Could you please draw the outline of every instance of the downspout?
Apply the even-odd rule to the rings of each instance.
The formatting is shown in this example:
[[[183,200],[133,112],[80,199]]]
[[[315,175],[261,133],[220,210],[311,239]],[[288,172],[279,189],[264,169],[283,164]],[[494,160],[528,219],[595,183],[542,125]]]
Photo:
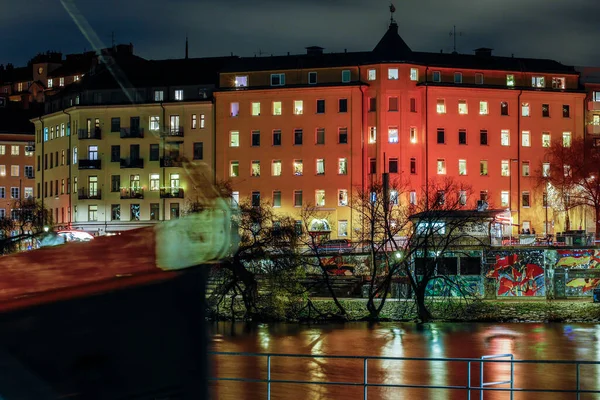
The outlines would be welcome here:
[[[164,161],[165,161],[165,151],[166,115],[166,111],[162,100],[159,105],[162,109],[162,127],[159,140],[162,145],[162,157],[163,161],[162,174],[162,186],[165,191],[166,189],[165,183],[166,179],[166,169]],[[166,220],[165,210],[166,204],[166,199],[164,195],[162,201],[162,221]],[[171,93],[167,89],[167,94]],[[160,194],[160,187],[159,189],[159,196]],[[159,164],[160,166],[160,159]]]
[[[213,92],[211,103],[212,103],[212,111],[211,109],[212,117],[212,130],[211,134],[212,146],[212,160],[211,164],[212,170],[212,176],[213,184],[217,184],[216,173],[217,175],[216,168],[216,160],[217,156],[216,141],[217,124],[216,109],[216,98]]]
[[[425,76],[426,81],[425,82],[426,91],[425,96],[425,192],[426,200],[425,207],[426,211],[429,210],[429,194],[428,190],[429,188],[429,149],[428,118],[428,71],[429,67],[427,65]]]
[[[68,219],[69,229],[72,229],[72,216],[73,212],[72,207],[72,192],[71,188],[72,182],[72,167],[71,158],[72,146],[71,148],[72,142],[72,136],[73,132],[72,127],[72,123],[71,125],[72,119],[71,114],[67,112],[63,108],[62,112],[68,115],[68,127],[69,131],[68,148],[67,160],[68,172],[68,183],[69,181],[68,190],[68,207],[69,213]],[[105,213],[105,219],[106,217],[106,211]]]
[[[520,155],[521,147],[521,108],[521,101],[520,101],[523,90],[520,90],[518,97],[517,112],[517,165],[517,216],[517,223],[519,227],[521,226],[520,222],[521,200],[521,153]],[[511,168],[510,165],[511,161],[509,159],[509,172]],[[530,204],[531,202],[531,193],[530,195]],[[510,180],[513,178],[509,176]]]
[[[40,191],[41,204],[42,220],[42,224],[45,225],[45,220],[44,216],[45,212],[44,203],[44,198],[45,194],[44,187],[44,172],[45,168],[44,159],[44,145],[45,141],[44,122],[42,116],[38,117],[41,124],[41,143],[42,145],[40,161],[41,178]]]

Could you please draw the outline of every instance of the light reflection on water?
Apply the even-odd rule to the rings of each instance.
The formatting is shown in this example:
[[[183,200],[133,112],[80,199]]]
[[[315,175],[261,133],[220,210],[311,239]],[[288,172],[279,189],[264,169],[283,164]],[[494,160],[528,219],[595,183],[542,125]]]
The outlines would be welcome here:
[[[597,360],[600,353],[600,326],[581,324],[463,324],[441,323],[419,325],[407,323],[385,323],[373,325],[359,323],[319,325],[265,324],[253,326],[242,324],[219,323],[211,326],[213,351],[222,351],[288,353],[315,355],[350,355],[361,356],[475,358],[492,354],[514,354],[515,359],[546,360],[554,359],[571,360]],[[370,383],[452,385],[467,385],[467,364],[435,361],[421,361],[371,360],[368,365],[368,378]],[[363,360],[273,358],[272,363],[272,378],[314,381],[363,382]],[[575,388],[575,365],[556,365],[529,364],[515,366],[515,387],[569,389]],[[272,399],[339,399],[362,398],[362,387],[345,387],[325,385],[313,385],[273,384]],[[213,359],[213,376],[266,379],[266,358],[238,358],[218,356]],[[467,392],[370,387],[369,399],[395,399],[404,398],[444,400],[465,399]],[[266,399],[266,384],[229,382],[212,386],[214,399]],[[510,378],[510,363],[489,363],[484,366],[484,381],[504,381]],[[600,366],[581,366],[581,380],[583,389],[599,390]],[[514,399],[573,399],[573,394],[516,393]],[[479,365],[474,363],[471,368],[471,385],[479,385]],[[509,394],[487,392],[484,399],[507,399]],[[600,395],[586,395],[581,399],[600,399]],[[473,392],[471,398],[479,398],[479,393]]]

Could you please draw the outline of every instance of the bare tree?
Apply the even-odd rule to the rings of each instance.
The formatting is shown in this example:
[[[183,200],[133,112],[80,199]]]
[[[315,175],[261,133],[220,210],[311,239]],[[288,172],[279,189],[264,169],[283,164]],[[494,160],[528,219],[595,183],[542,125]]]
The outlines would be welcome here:
[[[0,230],[1,234],[0,243],[0,249],[3,254],[18,251],[24,242],[36,240],[44,231],[44,227],[48,227],[52,226],[52,213],[48,210],[42,207],[41,203],[32,198],[14,199],[11,206],[12,214],[0,219]],[[14,236],[13,232],[18,232]]]

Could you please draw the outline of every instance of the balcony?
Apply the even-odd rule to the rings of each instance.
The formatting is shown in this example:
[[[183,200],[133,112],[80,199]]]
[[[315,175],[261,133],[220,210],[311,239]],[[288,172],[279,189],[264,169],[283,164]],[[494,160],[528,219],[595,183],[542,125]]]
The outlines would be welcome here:
[[[587,133],[590,134],[600,134],[600,125],[596,125],[590,124],[591,125],[587,125]]]
[[[135,188],[121,188],[120,191],[120,198],[123,199],[143,199],[144,197],[144,193],[143,188],[137,188],[133,187]]]
[[[164,136],[169,137],[184,137],[184,127],[170,127],[164,134]]]
[[[143,138],[144,136],[144,129],[142,128],[121,128],[120,131],[120,137],[123,138]]]
[[[184,192],[183,188],[177,187],[170,187],[166,188],[161,188],[160,191],[160,198],[184,198]]]
[[[161,157],[160,160],[160,167],[182,167],[182,161],[180,157],[172,157],[166,156],[168,157]]]
[[[93,159],[79,159],[78,162],[78,168],[79,170],[88,169],[101,169],[101,160]]]
[[[600,101],[588,101],[588,110],[591,111],[596,111],[600,110]]]
[[[79,140],[91,139],[95,139],[100,140],[101,138],[101,129],[100,127],[96,127],[89,131],[86,129],[78,129],[78,136]]]
[[[80,188],[78,192],[78,199],[81,200],[91,199],[100,200],[101,198],[101,190],[97,189],[98,190],[93,190],[91,191],[84,188]]]
[[[133,158],[135,159],[128,158],[122,159],[124,158],[120,159],[120,167],[123,168],[144,168],[144,160],[141,158]]]

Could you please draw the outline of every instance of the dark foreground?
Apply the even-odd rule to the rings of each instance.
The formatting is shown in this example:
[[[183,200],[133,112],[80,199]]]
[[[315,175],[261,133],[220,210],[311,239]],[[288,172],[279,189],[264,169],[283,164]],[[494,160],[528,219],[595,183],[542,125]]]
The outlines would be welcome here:
[[[168,277],[159,276],[152,282],[130,286],[126,284],[121,287],[106,285],[102,292],[85,297],[63,299],[69,295],[64,292],[46,295],[47,304],[30,306],[17,310],[4,310],[0,317],[0,398],[4,400],[23,399],[41,400],[58,398],[100,400],[109,399],[206,399],[206,330],[203,304],[205,280],[204,268],[197,268]]]

